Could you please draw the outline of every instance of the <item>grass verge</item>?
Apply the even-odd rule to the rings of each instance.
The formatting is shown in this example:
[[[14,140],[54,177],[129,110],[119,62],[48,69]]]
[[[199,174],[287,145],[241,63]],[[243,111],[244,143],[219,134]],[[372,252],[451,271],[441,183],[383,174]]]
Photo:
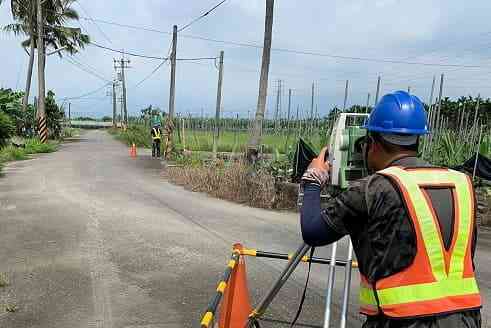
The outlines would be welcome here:
[[[24,144],[26,148],[16,147],[11,145],[4,147],[0,149],[0,171],[4,163],[11,161],[24,160],[29,158],[28,154],[47,153],[56,151],[58,146],[58,142],[52,142],[45,144],[41,143],[38,138],[34,138],[30,139],[26,139]]]

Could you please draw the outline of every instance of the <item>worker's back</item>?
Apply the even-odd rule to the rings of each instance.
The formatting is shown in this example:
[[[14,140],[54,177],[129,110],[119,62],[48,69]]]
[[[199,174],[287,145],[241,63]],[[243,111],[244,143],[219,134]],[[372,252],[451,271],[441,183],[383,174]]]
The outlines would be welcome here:
[[[480,317],[479,310],[481,301],[475,280],[472,260],[475,248],[475,223],[474,202],[472,186],[462,174],[445,169],[432,168],[426,163],[414,157],[398,160],[394,165],[366,179],[364,183],[367,220],[363,226],[352,231],[351,235],[359,263],[362,282],[360,295],[361,311],[369,317],[365,327],[392,327],[396,322],[398,327],[460,327],[463,321],[468,323],[467,327],[480,327]],[[460,179],[457,187],[451,184],[454,178]],[[402,177],[409,178],[406,182]]]

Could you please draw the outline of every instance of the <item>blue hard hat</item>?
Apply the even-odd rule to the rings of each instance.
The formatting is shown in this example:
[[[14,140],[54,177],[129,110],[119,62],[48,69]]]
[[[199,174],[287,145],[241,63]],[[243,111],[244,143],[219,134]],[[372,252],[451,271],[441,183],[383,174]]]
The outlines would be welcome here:
[[[404,91],[398,91],[386,95],[385,94],[372,111],[367,121],[363,127],[369,131],[390,134],[420,135],[429,133],[425,109],[423,104],[419,98]]]

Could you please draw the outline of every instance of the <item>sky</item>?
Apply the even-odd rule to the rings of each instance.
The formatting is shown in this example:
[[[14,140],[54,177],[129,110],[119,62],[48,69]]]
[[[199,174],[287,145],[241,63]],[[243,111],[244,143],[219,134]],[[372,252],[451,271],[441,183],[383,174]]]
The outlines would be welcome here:
[[[278,79],[282,81],[281,112],[286,115],[288,104],[288,89],[292,90],[291,115],[306,115],[310,111],[312,82],[315,90],[314,102],[319,114],[325,116],[334,106],[343,107],[346,79],[349,83],[347,106],[356,104],[365,105],[370,92],[373,105],[377,79],[381,75],[381,95],[396,90],[409,90],[427,103],[430,97],[433,76],[444,74],[443,95],[455,98],[466,95],[490,97],[491,41],[490,0],[405,0],[276,0],[275,4],[271,61],[266,115],[272,116],[276,108]],[[255,113],[258,94],[262,48],[236,45],[240,43],[262,46],[264,33],[265,0],[228,0],[214,11],[178,34],[177,58],[217,57],[222,49],[225,53],[222,110],[225,117],[246,117]],[[217,4],[219,0],[180,0],[100,1],[80,0],[73,6],[82,18],[77,22],[70,22],[70,26],[79,27],[90,36],[92,41],[102,46],[155,57],[166,57],[170,49],[172,25],[182,27]],[[120,54],[89,45],[73,57],[84,69],[63,58],[53,55],[47,58],[46,77],[47,89],[53,90],[59,102],[70,102],[72,115],[95,116],[112,115],[111,87],[105,85],[116,77],[113,59],[122,58]],[[212,59],[198,61],[178,61],[176,71],[176,112],[185,115],[215,115],[218,72]],[[141,84],[137,85],[160,64],[162,60],[125,56],[131,63],[126,71],[128,112],[135,115],[150,105],[168,110],[170,66],[166,63]],[[29,58],[19,44],[25,38],[0,32],[0,88],[24,89]],[[0,27],[13,22],[7,0],[0,7]],[[94,21],[101,20],[161,31],[153,32]],[[31,96],[37,95],[37,75],[34,73]],[[201,38],[230,42],[215,42]],[[76,97],[96,91],[88,96]]]

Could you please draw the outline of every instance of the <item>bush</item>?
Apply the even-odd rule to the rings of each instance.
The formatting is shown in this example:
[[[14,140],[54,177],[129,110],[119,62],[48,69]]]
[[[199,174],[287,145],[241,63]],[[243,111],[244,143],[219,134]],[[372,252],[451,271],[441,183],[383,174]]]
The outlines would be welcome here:
[[[38,138],[34,138],[32,139],[28,139],[25,144],[25,152],[29,154],[44,153],[48,153],[56,151],[58,145],[51,143],[42,144]]]
[[[13,146],[9,146],[2,148],[0,152],[0,162],[4,162],[18,160],[23,160],[27,159],[26,151],[22,148],[18,148]]]
[[[8,115],[0,111],[0,146],[3,146],[7,144],[10,138],[15,132],[15,127],[12,121]]]
[[[80,135],[80,129],[72,128],[63,128],[62,134],[62,138],[69,138],[74,137]]]

